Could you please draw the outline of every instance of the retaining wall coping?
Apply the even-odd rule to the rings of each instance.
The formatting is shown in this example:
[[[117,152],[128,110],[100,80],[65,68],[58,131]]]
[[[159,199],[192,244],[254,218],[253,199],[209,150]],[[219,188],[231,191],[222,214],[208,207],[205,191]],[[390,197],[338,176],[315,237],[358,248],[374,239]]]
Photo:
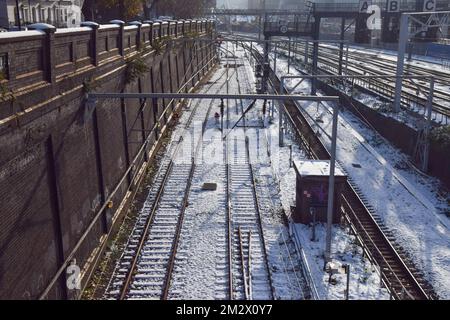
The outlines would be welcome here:
[[[105,29],[103,30],[110,29],[118,29],[119,27],[119,25],[117,24],[103,24],[99,26],[99,29]]]
[[[56,30],[55,34],[68,34],[78,32],[92,31],[91,27],[83,26],[83,27],[65,28],[61,28]]]
[[[125,25],[124,30],[131,30],[138,29],[138,26],[136,25],[129,25],[127,26],[126,27]]]
[[[3,39],[8,39],[24,37],[35,36],[45,35],[45,32],[40,30],[28,30],[24,31],[18,31],[4,32],[0,33],[0,40]]]

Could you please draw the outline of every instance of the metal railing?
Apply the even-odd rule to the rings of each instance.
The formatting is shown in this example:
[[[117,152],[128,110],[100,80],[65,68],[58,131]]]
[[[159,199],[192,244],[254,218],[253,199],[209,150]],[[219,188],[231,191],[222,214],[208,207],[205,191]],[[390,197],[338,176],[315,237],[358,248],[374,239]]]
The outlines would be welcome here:
[[[365,252],[372,257],[371,261],[377,265],[380,271],[380,276],[386,287],[391,294],[396,299],[403,299],[408,298],[413,300],[417,298],[408,290],[400,279],[376,244],[375,241],[357,215],[344,195],[340,196],[342,201],[341,208],[346,219],[353,228],[353,230]],[[430,299],[430,297],[426,294],[409,269],[386,238],[381,230],[378,231],[382,234],[382,241],[386,241],[390,251],[395,254],[395,258],[399,261],[401,266],[404,270],[405,275],[409,278],[421,296],[426,299]],[[396,289],[395,291],[395,286],[401,288],[400,295]],[[374,221],[371,222],[378,228],[378,224]],[[361,234],[365,236],[365,240],[361,239]],[[388,272],[392,276],[388,277]],[[372,246],[371,250],[368,245]],[[370,216],[372,220],[374,219]]]

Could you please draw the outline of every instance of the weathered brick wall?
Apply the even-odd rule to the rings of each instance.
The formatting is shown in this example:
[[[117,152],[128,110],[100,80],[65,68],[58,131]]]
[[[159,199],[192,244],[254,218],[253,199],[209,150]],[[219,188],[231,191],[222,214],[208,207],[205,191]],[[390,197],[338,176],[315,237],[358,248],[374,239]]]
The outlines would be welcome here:
[[[97,102],[95,110],[86,109],[85,93],[90,90],[97,92],[163,92],[177,91],[184,75],[186,80],[213,58],[214,53],[213,44],[196,43],[197,52],[183,42],[173,43],[171,48],[158,55],[150,49],[141,54],[149,69],[134,82],[126,85],[127,60],[137,54],[138,45],[150,47],[151,26],[123,27],[108,25],[97,30],[86,27],[46,34],[40,31],[23,32],[14,37],[0,38],[0,54],[7,53],[9,68],[1,85],[4,90],[0,100],[0,298],[36,299],[47,286],[57,270],[67,258],[109,196],[117,188],[111,203],[111,208],[104,211],[74,255],[77,264],[87,270],[93,265],[87,263],[95,249],[103,244],[112,222],[119,214],[119,209],[134,182],[127,178],[119,183],[146,138],[151,135],[145,158],[138,162],[128,176],[133,177],[151,156],[152,151],[172,112],[168,112],[161,121],[158,130],[153,129],[163,113],[163,102],[111,99]],[[65,284],[66,277],[64,272],[47,295],[48,299],[75,297],[77,292],[67,291]],[[200,78],[189,82],[187,90],[191,89]],[[200,30],[202,39],[211,37],[204,30]],[[188,68],[191,58],[195,62]],[[213,67],[212,61],[206,69]]]

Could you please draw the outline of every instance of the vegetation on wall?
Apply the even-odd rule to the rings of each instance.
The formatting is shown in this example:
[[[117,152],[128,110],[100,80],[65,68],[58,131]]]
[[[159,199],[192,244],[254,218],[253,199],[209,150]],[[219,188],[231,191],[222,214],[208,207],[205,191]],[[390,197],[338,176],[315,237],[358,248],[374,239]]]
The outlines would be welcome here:
[[[6,96],[9,91],[5,81],[3,80],[6,80],[5,74],[2,72],[0,72],[0,96],[2,99]]]
[[[431,130],[430,137],[431,141],[438,143],[438,144],[444,148],[449,148],[450,146],[450,125],[446,125],[448,126],[444,126],[436,127]]]
[[[16,100],[16,97],[14,93],[9,88],[7,84],[7,79],[6,75],[2,72],[0,72],[0,101],[5,101],[9,99],[13,99],[11,100],[14,101]]]
[[[125,84],[129,84],[135,82],[138,78],[142,76],[147,72],[149,71],[149,67],[148,66],[145,62],[143,56],[145,51],[141,50],[134,56],[134,57],[129,59],[126,63],[125,80]]]
[[[153,50],[154,50],[156,55],[160,55],[163,51],[164,47],[167,43],[168,37],[162,37],[164,38],[154,40],[151,46]]]

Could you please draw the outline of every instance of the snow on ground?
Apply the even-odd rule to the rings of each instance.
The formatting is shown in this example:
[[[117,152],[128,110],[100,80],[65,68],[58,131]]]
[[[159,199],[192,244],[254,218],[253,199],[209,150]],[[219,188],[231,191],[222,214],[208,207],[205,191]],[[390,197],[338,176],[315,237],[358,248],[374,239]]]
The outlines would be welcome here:
[[[389,299],[389,294],[385,288],[380,288],[379,275],[370,263],[362,258],[361,248],[357,246],[352,236],[348,234],[339,226],[333,226],[332,231],[332,258],[333,262],[339,265],[350,264],[351,268],[351,273],[349,295],[349,299]],[[344,291],[346,284],[346,275],[339,274],[332,277],[337,280],[337,284],[329,284],[329,274],[323,271],[323,267],[324,261],[323,257],[325,240],[324,235],[324,226],[319,224],[316,227],[316,241],[311,241],[311,235],[312,231],[311,226],[299,224],[293,224],[293,235],[295,239],[305,252],[306,262],[309,266],[311,270],[311,274],[320,299],[344,299]],[[279,153],[278,172],[280,181],[281,195],[283,206],[286,211],[290,211],[290,206],[295,205],[295,184],[296,174],[294,168],[289,166],[290,151],[288,146],[292,145],[293,161],[307,159],[304,153],[298,146],[296,141],[292,140],[293,133],[288,133],[285,137],[285,147],[281,148]],[[278,136],[278,124],[276,121],[270,126],[271,134],[274,138]],[[273,140],[278,144],[278,139]]]
[[[406,159],[404,155],[384,141],[375,138],[373,131],[364,127],[357,119],[348,112],[342,112],[339,118],[337,150],[337,156],[350,176],[360,188],[385,224],[394,233],[399,244],[403,246],[418,267],[424,272],[426,277],[441,298],[450,298],[450,224],[445,214],[450,212],[450,208],[446,202],[438,193],[438,183],[436,179],[426,178],[413,172],[398,169]],[[329,104],[301,103],[305,110],[313,119],[320,119],[324,122],[314,124],[315,128],[321,129],[331,136],[331,108]],[[309,93],[310,88],[309,83],[305,81],[293,92],[298,93]],[[278,59],[278,74],[286,74],[287,66],[286,60]],[[322,134],[321,139],[329,149],[331,143],[326,134]],[[351,164],[359,164],[362,168],[356,168]],[[291,85],[288,80],[287,87]],[[294,72],[299,73],[291,68]]]
[[[322,269],[321,251],[323,242],[322,233],[318,227],[318,242],[308,242],[309,226],[297,226],[297,238],[301,238],[307,261],[302,261],[294,249],[295,245],[289,237],[288,229],[280,222],[280,208],[289,211],[295,195],[295,174],[293,168],[289,167],[289,144],[293,144],[293,155],[295,159],[304,159],[304,153],[286,136],[287,145],[278,149],[278,123],[276,111],[273,120],[265,119],[267,129],[251,128],[247,130],[251,145],[252,158],[256,158],[254,165],[262,208],[272,208],[264,211],[263,220],[265,239],[272,271],[272,279],[279,299],[298,299],[303,297],[302,289],[304,285],[300,265],[308,264],[313,272],[313,281],[321,299],[344,299],[343,288],[345,288],[345,275],[334,275],[337,281],[336,285],[328,284],[328,275]],[[186,213],[185,224],[181,235],[180,246],[181,256],[177,256],[171,296],[187,299],[198,299],[225,298],[227,281],[225,256],[226,250],[224,203],[225,166],[203,163],[196,168]],[[358,248],[352,244],[352,238],[337,226],[332,229],[336,250],[333,260],[351,264],[350,299],[383,299],[388,297],[385,289],[379,289],[379,278],[376,272],[372,272],[372,267],[363,260]],[[238,68],[240,75],[240,88],[243,93],[250,91],[245,87],[250,84],[253,88],[255,80],[248,62],[242,60],[246,66]],[[248,125],[261,125],[261,105],[259,102],[246,118]],[[214,192],[201,190],[202,182],[218,182],[218,189]],[[230,126],[237,121],[236,106],[237,101],[230,103]],[[212,139],[203,139],[204,149],[209,145],[220,145],[220,141]],[[238,92],[238,86],[233,76],[230,85],[230,92]],[[218,132],[216,121],[211,118],[206,126]],[[267,162],[267,148],[271,148],[271,162]],[[237,127],[234,134],[243,135],[243,128]],[[250,102],[243,102],[245,107]]]
[[[427,68],[431,70],[443,71],[443,67],[448,60],[443,59],[429,56],[417,55],[414,54],[411,61],[406,61],[406,65],[408,64]],[[349,47],[349,52],[359,53],[372,53],[384,59],[392,60],[393,62],[397,62],[397,51],[390,50],[386,49],[372,48],[363,48],[354,44]],[[450,69],[447,69],[447,70],[450,75]],[[407,58],[407,53],[405,55]]]
[[[392,118],[414,129],[421,129],[425,125],[426,111],[421,105],[411,104],[407,109],[403,109],[398,112],[393,112],[390,103],[373,94],[369,94],[361,91],[358,91],[351,93],[351,84],[344,85],[334,83],[333,86],[350,95],[356,100],[377,111],[387,117]],[[443,114],[433,110],[431,116],[432,121],[439,125],[448,124],[449,118]],[[303,62],[304,60],[303,55],[291,56],[291,63],[290,70],[296,70],[295,60]],[[450,88],[449,84],[443,85],[439,82],[435,84],[435,89],[439,89],[446,92]],[[278,58],[287,58],[288,52],[284,49],[278,49]],[[438,101],[441,105],[450,107],[450,102],[445,100],[435,98],[435,101]],[[364,63],[350,58],[349,61],[349,67],[350,69],[355,63],[358,64]],[[424,92],[416,92],[417,95],[423,98],[427,98]],[[273,65],[274,56],[272,54],[271,61]],[[319,68],[325,64],[319,62]],[[450,68],[449,70],[449,78],[450,76]],[[356,49],[355,52],[359,52]]]
[[[228,298],[227,290],[228,286],[227,261],[226,216],[226,187],[225,166],[223,162],[214,163],[205,159],[198,163],[194,175],[179,246],[179,253],[176,258],[174,273],[170,294],[170,299],[223,299]],[[275,196],[270,198],[270,203],[265,203],[264,208],[272,207],[276,210],[264,210],[263,224],[273,283],[277,299],[303,299],[303,280],[298,278],[297,273],[299,261],[293,261],[289,266],[287,262],[288,256],[293,252],[294,246],[293,241],[280,241],[283,237],[288,239],[288,229],[281,224],[276,208],[280,207]],[[203,146],[204,156],[209,153],[214,152],[219,154],[218,158],[222,158],[223,144],[220,134],[219,125],[214,118],[214,113],[218,109],[214,105],[205,129],[208,134],[203,137]],[[249,67],[247,62],[241,61],[237,63],[246,65],[238,67],[240,83],[237,83],[234,68],[230,68],[230,92],[238,93],[239,87],[243,92],[250,85],[246,73]],[[273,187],[266,171],[268,167],[264,164],[258,164],[256,169],[259,189],[259,193],[264,192],[270,193]],[[229,101],[230,111],[230,125],[234,124],[240,115],[236,110],[237,101]],[[217,182],[217,191],[205,191],[201,189],[203,182]],[[225,86],[221,88],[224,78],[217,83],[213,85],[208,92],[220,92],[225,93]],[[243,128],[236,127],[233,134],[243,141],[244,133]],[[264,144],[257,143],[258,147],[251,150],[264,155]],[[248,116],[250,123],[262,123],[253,114]],[[261,135],[258,128],[249,133],[251,139]],[[255,276],[256,270],[262,267],[254,264]],[[216,73],[221,73],[225,69],[221,68]],[[264,198],[261,203],[268,199]]]
[[[379,274],[374,266],[366,259],[362,257],[362,248],[357,245],[356,239],[345,230],[339,227],[333,227],[333,240],[331,249],[333,253],[332,259],[337,268],[340,269],[346,264],[350,265],[349,294],[349,299],[371,299],[384,300],[389,299],[389,294],[387,290],[381,286]],[[315,232],[315,241],[311,240],[312,227],[301,224],[294,224],[294,231],[295,237],[302,243],[311,267],[314,281],[323,285],[318,287],[319,295],[331,300],[344,299],[347,280],[347,276],[342,269],[340,271],[331,278],[337,282],[330,282],[329,274],[323,272],[323,258],[326,230],[325,224],[317,224]]]

